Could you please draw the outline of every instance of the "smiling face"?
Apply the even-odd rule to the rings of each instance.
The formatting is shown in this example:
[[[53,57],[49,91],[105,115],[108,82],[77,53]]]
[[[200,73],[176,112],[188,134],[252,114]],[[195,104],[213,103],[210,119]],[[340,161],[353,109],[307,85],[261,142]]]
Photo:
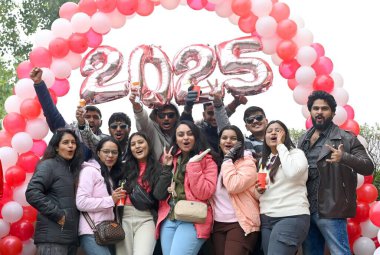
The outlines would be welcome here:
[[[195,142],[195,138],[192,131],[188,125],[184,124],[181,124],[177,127],[176,132],[176,142],[179,148],[182,152],[183,154],[187,154],[188,153],[193,149]]]
[[[134,135],[131,139],[130,143],[130,147],[133,157],[134,157],[140,162],[146,162],[149,151],[149,147],[147,142],[144,137],[143,137],[139,135]]]
[[[111,141],[107,141],[107,143],[106,141],[98,152],[97,150],[97,154],[101,162],[102,162],[110,169],[116,164],[118,157],[118,145]]]
[[[227,154],[230,150],[230,149],[234,147],[234,146],[238,141],[237,135],[235,131],[231,129],[227,129],[223,131],[220,137],[219,145],[221,150],[223,153],[223,155]]]
[[[160,127],[163,132],[167,133],[172,131],[177,121],[177,114],[173,109],[169,108],[165,108],[162,110],[157,111],[156,121]]]
[[[214,113],[214,106],[212,105],[208,105],[205,109],[203,113],[203,118],[205,122],[206,122],[213,127],[217,127],[217,125]]]
[[[314,101],[310,112],[312,120],[313,126],[318,130],[325,130],[329,125],[331,123],[334,116],[334,113],[333,113],[331,108],[325,100],[322,99],[318,99]]]
[[[275,123],[270,124],[266,130],[265,138],[265,142],[272,151],[276,150],[276,147],[278,143],[277,140],[278,133],[282,131],[282,132],[286,132],[285,131],[282,126],[278,123],[275,122]],[[283,136],[281,140],[283,144],[285,141],[285,136]]]
[[[247,130],[251,132],[253,136],[254,136],[259,139],[263,138],[266,126],[267,126],[268,122],[265,116],[262,112],[261,112],[258,111],[253,113],[244,120],[246,124],[245,125]]]
[[[65,133],[62,137],[60,143],[59,141],[58,147],[56,150],[58,155],[59,155],[66,160],[70,160],[74,157],[77,146],[76,141],[73,135],[69,134],[70,133]]]

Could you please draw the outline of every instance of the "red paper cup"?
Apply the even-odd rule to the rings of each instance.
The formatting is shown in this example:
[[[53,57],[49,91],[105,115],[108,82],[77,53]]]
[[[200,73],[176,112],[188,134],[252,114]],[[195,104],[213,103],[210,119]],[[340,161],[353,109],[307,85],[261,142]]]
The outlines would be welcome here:
[[[193,85],[193,86],[192,90],[195,91],[197,91],[197,102],[199,100],[200,94],[200,89],[201,91],[200,86],[196,85]]]
[[[261,188],[265,188],[266,184],[266,179],[267,173],[265,172],[259,172],[258,175],[258,180],[260,187]]]
[[[117,206],[125,206],[126,198],[121,198],[122,199],[119,199],[118,203],[117,201]]]

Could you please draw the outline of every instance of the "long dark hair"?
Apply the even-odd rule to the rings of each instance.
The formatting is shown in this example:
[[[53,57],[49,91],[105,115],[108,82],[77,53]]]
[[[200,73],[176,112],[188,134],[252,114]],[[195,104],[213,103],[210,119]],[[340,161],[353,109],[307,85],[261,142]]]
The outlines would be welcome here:
[[[152,189],[154,186],[158,177],[158,175],[161,171],[161,165],[155,158],[151,141],[150,141],[145,133],[141,132],[134,132],[130,137],[128,143],[126,155],[126,163],[123,168],[123,172],[119,176],[119,180],[125,179],[127,180],[126,185],[126,190],[130,192],[136,184],[138,177],[140,173],[139,163],[137,159],[133,155],[131,149],[131,144],[132,138],[136,136],[140,136],[147,142],[148,146],[148,152],[146,164],[146,169],[144,174],[142,177],[142,182],[147,182]]]
[[[45,160],[57,157],[57,156],[60,157],[57,150],[62,139],[65,134],[69,134],[73,136],[75,140],[76,144],[76,149],[74,155],[72,159],[68,161],[70,165],[70,170],[74,177],[74,181],[78,178],[81,167],[82,162],[83,164],[84,158],[83,151],[81,147],[81,144],[78,137],[72,129],[62,128],[58,128],[55,132],[50,140],[46,149],[40,161],[41,162]]]
[[[220,142],[223,132],[226,130],[231,130],[235,132],[237,137],[237,142],[240,142],[242,145],[238,150],[233,159],[232,159],[234,163],[237,159],[238,159],[243,157],[245,148],[244,145],[244,136],[242,132],[237,126],[233,125],[228,125],[226,126],[220,130],[219,135],[219,144],[220,146]],[[223,152],[219,146],[219,153],[221,157],[224,157]]]
[[[274,120],[270,122],[269,122],[265,130],[265,135],[269,126],[275,123],[279,124],[284,130],[285,132],[285,139],[284,144],[288,150],[295,148],[295,146],[291,140],[288,129],[284,123],[278,120]],[[271,153],[271,149],[270,148],[267,144],[265,138],[264,138],[261,167],[264,169],[269,159],[269,157]],[[271,182],[274,183],[274,178],[276,174],[281,163],[280,158],[277,156],[271,167],[269,175]]]
[[[101,174],[103,177],[106,184],[107,190],[110,196],[112,193],[112,189],[110,181],[110,177],[113,183],[113,187],[116,188],[118,184],[116,179],[121,170],[122,160],[122,151],[119,142],[114,138],[110,136],[107,136],[100,140],[96,148],[96,152],[94,156],[94,158],[99,164],[101,168]],[[98,155],[98,154],[101,150],[106,142],[111,142],[113,143],[117,146],[118,154],[116,162],[111,168],[110,171],[108,168],[101,160]]]

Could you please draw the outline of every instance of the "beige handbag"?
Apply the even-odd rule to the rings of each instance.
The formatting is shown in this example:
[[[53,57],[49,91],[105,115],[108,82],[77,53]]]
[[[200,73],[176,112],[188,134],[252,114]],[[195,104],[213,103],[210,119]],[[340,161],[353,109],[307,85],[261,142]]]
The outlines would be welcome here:
[[[203,223],[206,221],[207,213],[207,204],[202,202],[185,200],[181,200],[176,203],[176,204],[174,208],[174,216],[176,220],[179,220],[187,222],[199,223]]]

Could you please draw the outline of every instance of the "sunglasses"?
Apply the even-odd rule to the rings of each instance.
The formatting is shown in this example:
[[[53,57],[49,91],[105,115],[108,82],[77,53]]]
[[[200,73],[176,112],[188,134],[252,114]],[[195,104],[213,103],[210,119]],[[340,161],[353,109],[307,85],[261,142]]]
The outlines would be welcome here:
[[[128,128],[128,125],[126,124],[111,124],[109,127],[112,129],[118,129],[116,128],[120,127],[120,129],[124,129]]]
[[[245,122],[248,124],[252,124],[254,121],[255,120],[259,122],[263,120],[264,118],[264,116],[262,115],[257,115],[255,116],[251,116],[245,119]]]
[[[164,119],[165,117],[165,116],[170,119],[173,119],[176,115],[176,113],[172,112],[165,113],[159,112],[158,111],[157,115],[160,119]]]

